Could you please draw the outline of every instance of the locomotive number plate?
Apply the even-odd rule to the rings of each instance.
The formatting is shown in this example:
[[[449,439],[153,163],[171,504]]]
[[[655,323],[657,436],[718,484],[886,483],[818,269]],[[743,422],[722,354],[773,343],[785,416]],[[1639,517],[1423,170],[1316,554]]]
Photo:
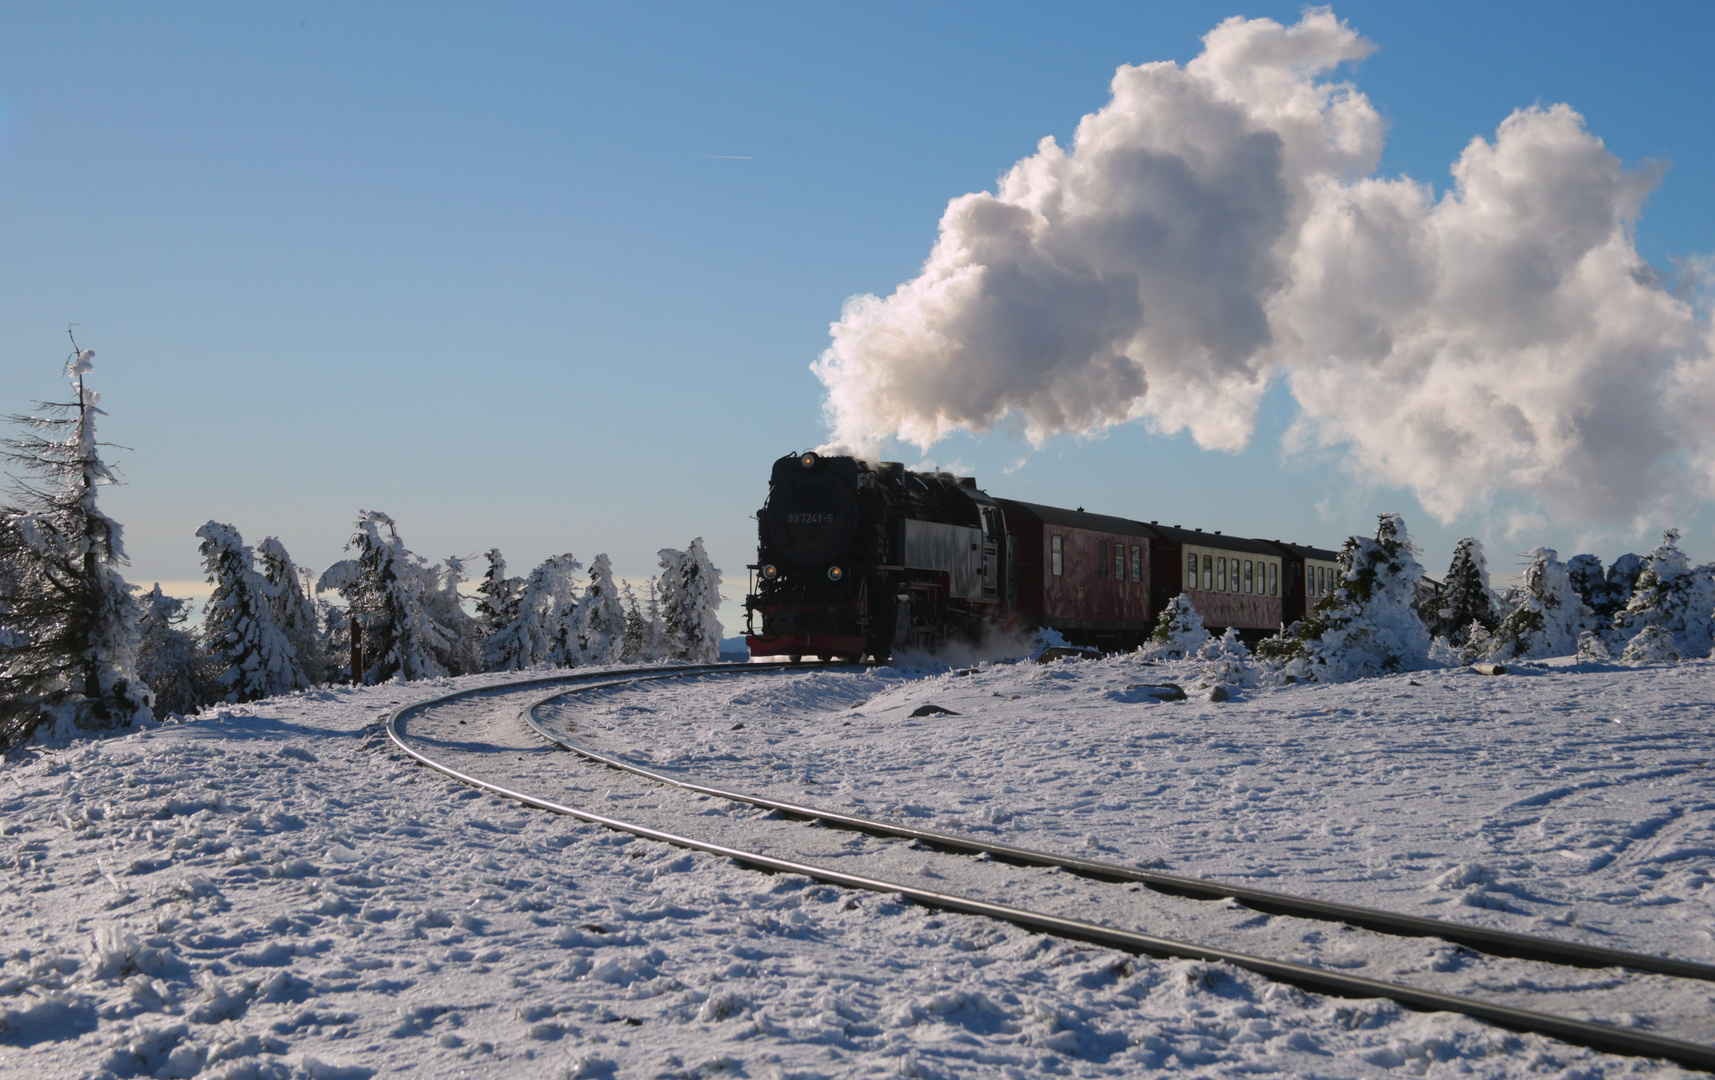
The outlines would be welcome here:
[[[836,523],[836,514],[832,512],[790,512],[785,515],[786,523],[791,524],[824,525],[832,525]]]

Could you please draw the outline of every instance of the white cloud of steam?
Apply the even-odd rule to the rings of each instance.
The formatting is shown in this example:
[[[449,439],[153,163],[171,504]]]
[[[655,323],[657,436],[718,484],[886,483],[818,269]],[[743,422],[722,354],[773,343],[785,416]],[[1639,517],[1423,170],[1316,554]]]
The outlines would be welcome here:
[[[1312,10],[1291,28],[1267,19],[1229,19],[1207,35],[1197,59],[1119,68],[1108,105],[1080,120],[1069,152],[1049,137],[1001,178],[996,191],[952,199],[923,272],[888,296],[850,299],[814,372],[825,382],[833,446],[871,453],[890,436],[927,447],[956,430],[982,431],[1014,415],[1032,443],[1141,418],[1164,433],[1186,430],[1206,449],[1243,449],[1267,385],[1283,375],[1300,408],[1294,442],[1343,446],[1360,476],[1410,489],[1444,521],[1496,491],[1528,492],[1559,515],[1620,520],[1697,476],[1697,494],[1715,489],[1715,442],[1703,418],[1715,413],[1715,342],[1707,317],[1663,287],[1635,250],[1631,227],[1660,174],[1653,166],[1627,171],[1567,106],[1518,110],[1490,140],[1474,139],[1454,167],[1455,186],[1441,197],[1408,178],[1373,178],[1385,125],[1365,95],[1327,75],[1372,47],[1326,10]]]

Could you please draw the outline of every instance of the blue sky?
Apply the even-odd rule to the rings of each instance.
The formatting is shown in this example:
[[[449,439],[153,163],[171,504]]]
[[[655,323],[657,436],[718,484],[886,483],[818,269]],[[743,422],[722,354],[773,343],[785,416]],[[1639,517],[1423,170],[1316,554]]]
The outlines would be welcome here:
[[[67,322],[98,355],[95,376],[126,482],[105,504],[126,525],[135,582],[198,579],[195,529],[210,517],[236,525],[251,543],[276,534],[305,565],[334,562],[360,507],[390,512],[411,548],[431,558],[501,547],[518,574],[552,552],[610,553],[621,575],[647,576],[656,548],[703,536],[738,599],[771,460],[826,438],[813,362],[849,295],[889,292],[921,267],[949,198],[984,189],[1047,134],[1067,144],[1079,117],[1102,106],[1118,64],[1192,59],[1204,34],[1229,14],[1296,20],[1292,4],[503,5],[147,5],[8,3],[0,18],[0,410],[59,395]],[[1521,106],[1566,101],[1627,165],[1652,157],[1672,163],[1637,227],[1639,250],[1666,272],[1674,257],[1715,253],[1712,6],[1563,4],[1337,4],[1333,10],[1379,47],[1348,74],[1391,125],[1380,172],[1444,184],[1459,150]],[[1604,555],[1648,547],[1660,525],[1681,524],[1695,558],[1715,557],[1710,507],[1634,531],[1565,521],[1507,536],[1507,500],[1444,526],[1405,492],[1354,484],[1331,453],[1283,454],[1292,399],[1275,392],[1247,451],[1221,454],[1129,424],[1092,439],[1058,438],[1037,453],[1001,434],[948,439],[926,457],[968,467],[996,494],[1331,546],[1384,510],[1402,510],[1438,573],[1459,535],[1482,536],[1498,572],[1536,543]]]

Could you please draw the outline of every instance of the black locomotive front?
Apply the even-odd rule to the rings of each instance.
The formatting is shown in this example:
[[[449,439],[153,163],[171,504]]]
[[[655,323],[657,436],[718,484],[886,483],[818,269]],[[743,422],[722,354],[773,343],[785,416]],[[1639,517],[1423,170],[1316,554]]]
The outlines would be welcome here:
[[[785,456],[773,465],[767,502],[759,513],[759,549],[751,593],[746,597],[747,640],[752,657],[806,656],[886,659],[902,645],[931,647],[952,633],[977,635],[981,623],[1003,617],[1006,606],[1006,539],[999,508],[970,481],[943,474],[912,474],[895,462],[874,466],[850,457],[807,454]]]

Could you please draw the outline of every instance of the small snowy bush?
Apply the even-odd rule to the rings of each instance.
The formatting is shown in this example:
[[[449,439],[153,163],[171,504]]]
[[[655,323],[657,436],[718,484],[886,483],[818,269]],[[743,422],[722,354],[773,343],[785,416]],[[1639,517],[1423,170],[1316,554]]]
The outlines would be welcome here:
[[[1672,633],[1659,625],[1645,625],[1627,644],[1621,656],[1622,663],[1635,665],[1678,662],[1684,658],[1677,646]]]
[[[1139,652],[1142,657],[1148,659],[1180,659],[1192,656],[1212,640],[1199,614],[1189,599],[1182,593],[1173,598],[1162,611],[1148,640]]]
[[[1282,675],[1317,681],[1332,682],[1421,668],[1429,663],[1430,635],[1414,609],[1417,586],[1423,575],[1400,515],[1381,514],[1375,538],[1350,537],[1340,553],[1339,587],[1290,629],[1259,644],[1257,655],[1279,668]]]
[[[1195,684],[1207,690],[1218,686],[1228,689],[1252,688],[1260,684],[1260,672],[1251,659],[1251,655],[1234,628],[1228,628],[1220,639],[1204,636],[1208,638],[1196,654],[1202,665]]]
[[[1602,635],[1596,631],[1586,630],[1579,635],[1575,655],[1578,661],[1586,663],[1604,663],[1612,660],[1612,653]]]

